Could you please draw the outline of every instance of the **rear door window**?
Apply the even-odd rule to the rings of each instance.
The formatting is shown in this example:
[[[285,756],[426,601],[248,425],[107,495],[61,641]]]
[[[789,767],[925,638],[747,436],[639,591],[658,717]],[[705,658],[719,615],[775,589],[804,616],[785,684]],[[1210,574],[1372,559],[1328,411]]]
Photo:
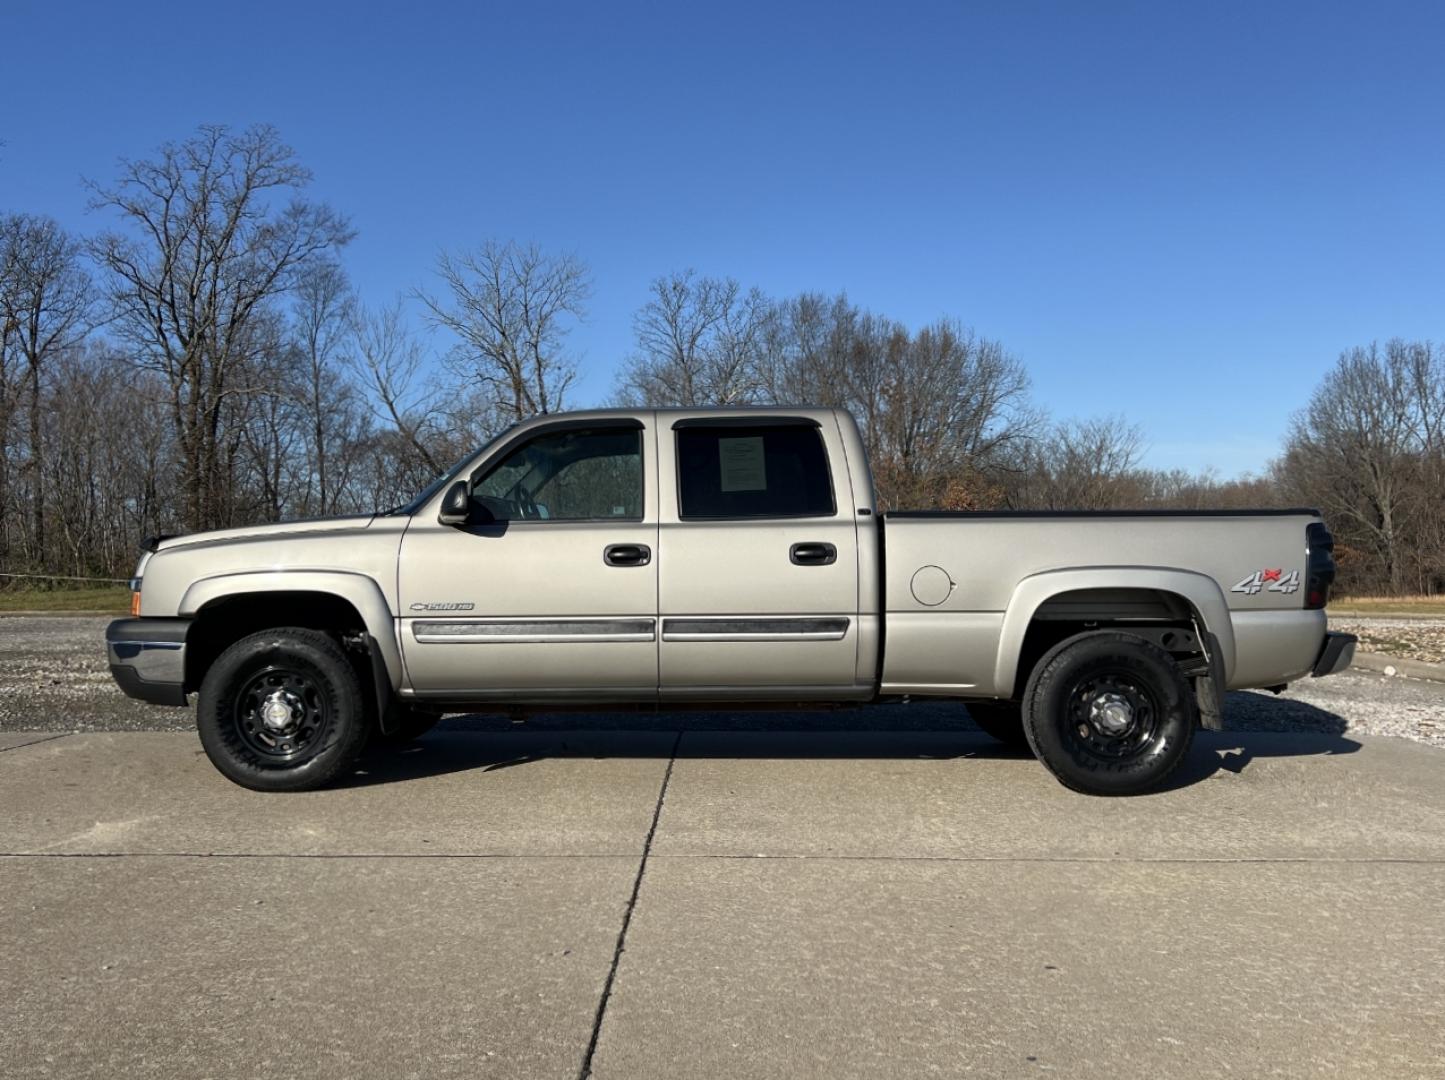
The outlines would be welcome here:
[[[812,424],[800,423],[729,427],[689,426],[676,428],[680,516],[684,519],[754,519],[834,516],[836,510],[827,456],[820,430]]]

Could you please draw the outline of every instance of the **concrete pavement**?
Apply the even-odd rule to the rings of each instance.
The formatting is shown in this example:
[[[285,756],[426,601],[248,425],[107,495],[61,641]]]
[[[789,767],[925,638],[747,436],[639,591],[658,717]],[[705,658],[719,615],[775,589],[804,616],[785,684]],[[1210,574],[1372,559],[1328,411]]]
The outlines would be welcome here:
[[[1400,740],[1320,734],[1229,733],[1202,737],[1187,771],[1168,792],[1127,800],[1092,799],[1067,793],[1038,766],[969,731],[544,731],[432,733],[405,753],[368,759],[344,787],[300,795],[254,795],[213,772],[192,733],[0,734],[0,1073],[8,1076],[637,1077],[1193,1076],[1445,1076],[1445,752]]]

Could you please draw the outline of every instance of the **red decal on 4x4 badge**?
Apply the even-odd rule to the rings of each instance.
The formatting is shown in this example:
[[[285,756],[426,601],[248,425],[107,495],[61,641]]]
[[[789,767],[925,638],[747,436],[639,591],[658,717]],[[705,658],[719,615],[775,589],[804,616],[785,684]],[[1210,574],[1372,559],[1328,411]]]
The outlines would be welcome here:
[[[1298,590],[1300,585],[1300,571],[1292,570],[1286,574],[1283,568],[1277,569],[1265,569],[1257,571],[1240,581],[1231,588],[1231,592],[1254,595],[1267,587],[1268,591],[1284,593],[1292,593]]]

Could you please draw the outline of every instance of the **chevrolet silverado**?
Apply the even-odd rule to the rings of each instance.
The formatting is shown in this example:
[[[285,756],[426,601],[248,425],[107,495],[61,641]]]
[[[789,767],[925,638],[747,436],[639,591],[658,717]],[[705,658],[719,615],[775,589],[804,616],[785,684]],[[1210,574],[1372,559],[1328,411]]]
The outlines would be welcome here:
[[[198,731],[207,756],[233,782],[262,791],[307,790],[337,778],[371,740],[402,741],[425,732],[444,712],[498,708],[645,707],[660,709],[743,703],[776,708],[930,698],[960,699],[988,734],[1031,750],[1064,785],[1087,794],[1131,794],[1158,786],[1187,754],[1195,727],[1218,728],[1225,691],[1330,674],[1350,664],[1355,639],[1327,631],[1324,608],[1335,572],[1331,536],[1315,510],[1110,512],[879,512],[859,428],[846,411],[819,408],[607,410],[540,416],[509,429],[400,508],[374,514],[148,539],[133,584],[133,614],[106,631],[111,673],[127,695],[179,707],[196,694]]]

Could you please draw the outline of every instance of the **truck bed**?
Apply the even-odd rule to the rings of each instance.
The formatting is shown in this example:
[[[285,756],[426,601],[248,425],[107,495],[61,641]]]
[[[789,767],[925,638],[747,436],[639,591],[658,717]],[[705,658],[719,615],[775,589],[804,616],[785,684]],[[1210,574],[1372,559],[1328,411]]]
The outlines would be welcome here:
[[[1219,641],[1229,688],[1275,684],[1307,674],[1315,660],[1326,622],[1322,611],[1305,610],[1306,528],[1321,519],[1314,509],[1230,511],[974,512],[907,511],[887,513],[881,520],[884,565],[882,591],[886,640],[881,685],[886,693],[943,693],[944,688],[929,689],[946,658],[956,657],[960,681],[955,693],[1010,697],[1017,689],[1010,651],[1017,652],[1033,618],[1085,622],[1101,605],[1147,622],[1168,617],[1170,598],[1181,598]],[[1042,609],[1030,595],[1057,592]]]

